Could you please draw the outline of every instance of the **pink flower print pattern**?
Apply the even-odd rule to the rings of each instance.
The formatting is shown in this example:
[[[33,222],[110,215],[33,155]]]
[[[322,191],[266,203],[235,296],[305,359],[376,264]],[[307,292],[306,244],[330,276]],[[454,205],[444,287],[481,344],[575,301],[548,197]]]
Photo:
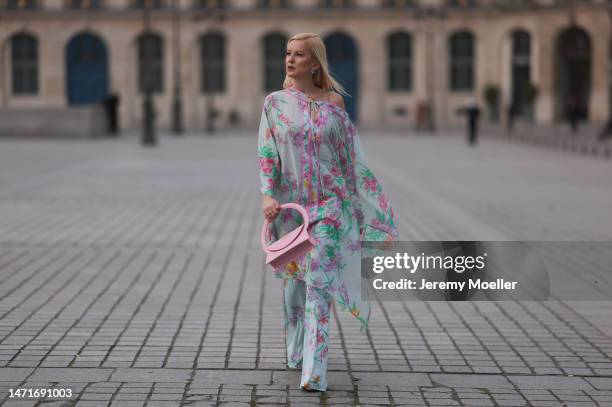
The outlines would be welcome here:
[[[274,276],[281,278],[298,279],[331,294],[341,310],[350,312],[366,329],[370,312],[370,304],[361,300],[360,283],[360,245],[361,231],[373,227],[380,231],[378,235],[385,240],[398,238],[393,210],[376,178],[365,162],[355,128],[346,112],[333,103],[321,101],[310,102],[305,94],[293,87],[268,94],[264,102],[258,136],[259,168],[262,193],[272,195],[279,203],[292,202],[300,204],[308,209],[311,214],[309,231],[317,243],[314,249],[302,257],[291,270],[278,270]],[[278,234],[283,235],[296,228],[296,219],[292,216],[281,216],[278,222]]]

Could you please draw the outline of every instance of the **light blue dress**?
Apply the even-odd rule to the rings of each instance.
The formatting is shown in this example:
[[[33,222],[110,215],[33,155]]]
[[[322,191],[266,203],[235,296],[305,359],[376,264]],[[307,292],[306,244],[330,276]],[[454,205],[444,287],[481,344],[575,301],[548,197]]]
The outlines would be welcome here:
[[[362,328],[367,328],[370,315],[370,304],[361,300],[360,261],[360,244],[362,240],[375,241],[396,240],[398,235],[394,220],[394,213],[375,176],[365,163],[363,152],[354,126],[346,112],[334,103],[309,99],[306,94],[293,87],[269,94],[265,99],[259,129],[258,145],[261,192],[274,198],[281,204],[289,202],[301,204],[309,211],[311,233],[317,241],[315,248],[294,262],[275,272],[277,277],[284,278],[284,298],[287,333],[287,354],[289,367],[302,367],[302,387],[322,390],[326,388],[325,376],[327,357],[328,328],[332,298],[344,310],[360,321]],[[269,238],[273,239],[294,229],[302,220],[296,211],[282,211],[275,221]]]

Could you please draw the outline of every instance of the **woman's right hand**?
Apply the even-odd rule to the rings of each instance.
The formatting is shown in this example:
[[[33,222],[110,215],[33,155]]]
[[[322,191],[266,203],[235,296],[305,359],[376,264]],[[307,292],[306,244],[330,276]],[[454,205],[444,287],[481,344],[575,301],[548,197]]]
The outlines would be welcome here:
[[[272,222],[280,212],[281,208],[280,204],[273,198],[267,195],[264,195],[262,200],[263,214],[267,221]]]

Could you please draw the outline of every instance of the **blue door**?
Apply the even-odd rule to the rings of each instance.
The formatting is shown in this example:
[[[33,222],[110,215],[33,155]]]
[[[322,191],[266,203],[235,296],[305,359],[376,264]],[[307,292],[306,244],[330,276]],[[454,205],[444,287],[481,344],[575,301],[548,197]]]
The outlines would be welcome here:
[[[106,97],[108,92],[108,57],[106,47],[100,38],[90,33],[83,33],[72,38],[68,44],[66,50],[67,84],[68,103],[72,105],[85,104],[98,102]]]
[[[324,41],[326,46],[328,59],[331,71],[334,76],[344,87],[350,96],[344,98],[347,112],[354,123],[357,123],[358,82],[358,56],[356,44],[352,38],[345,34],[341,33],[333,33],[326,37]]]

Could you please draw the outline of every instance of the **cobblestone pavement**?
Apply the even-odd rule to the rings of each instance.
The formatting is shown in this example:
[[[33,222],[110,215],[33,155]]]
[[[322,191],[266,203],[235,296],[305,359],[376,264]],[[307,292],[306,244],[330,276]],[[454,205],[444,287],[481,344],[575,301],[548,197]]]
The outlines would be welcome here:
[[[578,154],[600,159],[612,159],[612,140],[609,136],[601,140],[600,135],[604,127],[605,123],[597,123],[579,124],[577,133],[572,133],[568,123],[549,125],[536,125],[524,121],[520,121],[515,124],[514,130],[510,132],[505,125],[493,125],[484,123],[481,133],[485,138],[497,137],[508,142],[517,143],[528,143],[535,147],[554,149],[568,153]]]
[[[156,149],[141,148],[135,137],[116,140],[48,142],[0,140],[0,403],[4,406],[121,406],[320,405],[507,406],[612,406],[612,302],[415,302],[375,302],[369,335],[360,335],[358,325],[348,315],[333,313],[329,373],[330,391],[320,395],[298,390],[298,372],[285,370],[280,283],[265,268],[258,240],[260,220],[254,137],[231,135],[208,138],[191,135],[179,139],[164,137]],[[612,240],[612,163],[485,139],[475,150],[464,145],[462,137],[363,137],[369,161],[383,183],[399,216],[399,229],[404,240]],[[36,389],[55,389],[56,394],[72,391],[71,398],[27,397]],[[25,397],[10,397],[10,390],[26,388]]]

